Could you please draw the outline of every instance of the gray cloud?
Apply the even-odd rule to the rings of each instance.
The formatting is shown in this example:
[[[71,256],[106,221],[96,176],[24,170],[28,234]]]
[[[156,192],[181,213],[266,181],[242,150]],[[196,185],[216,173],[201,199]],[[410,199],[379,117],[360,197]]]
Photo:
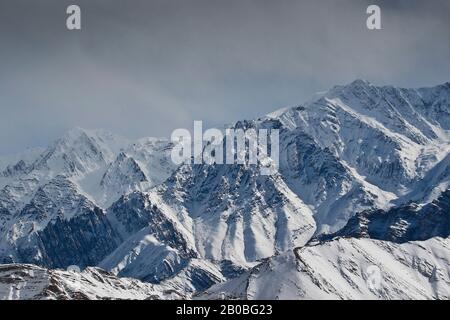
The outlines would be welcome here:
[[[71,127],[104,128],[129,137],[169,135],[175,127],[191,127],[194,119],[204,120],[211,125],[259,116],[283,106],[301,103],[315,92],[362,77],[377,84],[392,84],[408,87],[428,86],[449,81],[450,67],[449,55],[450,4],[447,0],[421,1],[404,0],[372,2],[381,5],[383,31],[367,31],[365,10],[371,1],[331,0],[318,1],[254,0],[150,0],[108,1],[104,0],[50,1],[3,0],[0,4],[0,154],[20,150],[29,146],[44,145]],[[65,8],[74,2],[82,7],[82,32],[70,32],[65,29]]]

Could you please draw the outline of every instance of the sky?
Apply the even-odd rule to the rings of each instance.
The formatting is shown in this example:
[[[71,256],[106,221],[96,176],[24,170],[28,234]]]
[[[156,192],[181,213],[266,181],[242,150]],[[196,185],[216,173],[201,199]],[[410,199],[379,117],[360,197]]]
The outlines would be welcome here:
[[[432,86],[450,81],[450,0],[391,0],[387,1],[343,0],[174,0],[0,0],[0,155],[18,152],[28,147],[45,146],[71,128],[76,127],[105,129],[132,139],[147,136],[168,136],[176,128],[192,129],[194,120],[203,120],[207,126],[218,126],[238,120],[256,118],[282,107],[298,105],[320,91],[361,78],[376,84],[409,87]],[[368,30],[366,26],[366,9],[370,3],[381,7],[382,30]],[[69,31],[66,27],[66,9],[72,3],[81,7],[81,30]]]

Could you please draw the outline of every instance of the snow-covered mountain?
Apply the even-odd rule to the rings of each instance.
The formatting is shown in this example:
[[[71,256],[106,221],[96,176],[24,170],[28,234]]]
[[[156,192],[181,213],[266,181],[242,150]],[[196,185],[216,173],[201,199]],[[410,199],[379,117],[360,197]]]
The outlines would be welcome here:
[[[71,181],[62,176],[58,176],[38,189],[30,202],[7,223],[7,227],[1,238],[2,244],[0,250],[3,262],[15,262],[32,263],[53,268],[74,265],[82,267],[91,266],[96,264],[119,244],[121,239],[109,223],[103,210],[87,199]]]
[[[240,265],[244,265],[306,243],[316,231],[312,212],[295,193],[290,190],[279,174],[268,176],[260,175],[258,167],[235,165],[184,165],[162,185],[152,190],[149,194],[150,200],[166,214],[185,228],[192,245],[201,257],[216,261],[229,260]]]
[[[304,135],[295,147],[280,148],[286,151],[279,156],[286,159],[286,164],[280,166],[289,186],[299,194],[306,204],[314,206],[316,219],[320,231],[335,231],[342,227],[353,214],[366,208],[388,208],[393,200],[400,198],[406,203],[415,193],[414,187],[421,181],[428,178],[426,174],[445,160],[449,153],[449,136],[448,125],[445,119],[449,119],[450,83],[433,88],[415,90],[390,87],[376,87],[364,81],[358,80],[348,85],[335,87],[321,97],[305,105],[268,116],[279,123],[286,129],[287,134],[298,132]],[[441,175],[442,181],[434,181],[434,186],[448,183],[448,176]],[[280,137],[280,141],[286,143],[290,140]],[[300,135],[294,133],[294,139]]]
[[[11,176],[23,173],[23,168],[30,165],[44,152],[45,148],[37,147],[33,148],[30,148],[22,152],[17,153],[13,154],[5,155],[0,156],[0,176]],[[22,170],[17,170],[20,168]]]
[[[9,262],[35,263],[47,267],[66,267],[73,264],[83,267],[97,264],[124,240],[111,226],[106,216],[106,208],[126,193],[137,190],[146,191],[169,175],[174,164],[168,163],[172,144],[164,139],[145,139],[141,141],[133,142],[101,130],[88,130],[76,128],[63,136],[31,161],[21,161],[5,170],[0,180],[0,261]]]
[[[357,238],[368,238],[384,240],[401,243],[410,241],[431,239],[433,237],[441,237],[446,238],[450,236],[450,190],[446,190],[441,196],[431,202],[424,205],[413,203],[393,208],[386,212],[382,210],[368,210],[358,213],[350,219],[344,228],[333,234],[319,236],[321,240],[331,239],[336,237]]]
[[[367,239],[349,239],[341,239],[296,249],[266,260],[246,273],[227,282],[215,285],[198,297],[204,299],[216,299],[221,294],[230,299],[270,300],[275,299],[428,299],[448,300],[450,296],[450,239],[433,238],[423,242],[412,242],[403,244]],[[373,273],[374,266],[379,273]],[[378,279],[373,277],[380,275]]]
[[[154,285],[141,282],[135,279],[125,278],[118,278],[98,268],[89,267],[82,272],[57,270],[50,270],[33,265],[19,264],[10,265],[0,265],[0,300],[100,300],[123,299],[145,300],[166,299],[184,299],[188,297],[182,292],[178,292],[170,287],[162,285]]]
[[[165,284],[189,295],[206,289],[216,283],[226,281],[226,288],[247,277],[269,262],[278,265],[267,276],[293,268],[296,257],[293,252],[324,249],[323,263],[334,250],[344,256],[354,254],[353,245],[367,245],[367,250],[390,250],[387,254],[420,245],[408,242],[442,236],[444,241],[430,240],[433,246],[445,244],[449,235],[448,189],[450,182],[450,83],[431,88],[405,89],[389,86],[378,87],[360,79],[344,86],[337,86],[304,104],[274,112],[258,119],[238,121],[229,127],[244,129],[279,129],[280,171],[268,176],[261,175],[258,165],[173,164],[170,157],[173,145],[168,139],[144,138],[134,142],[101,130],[73,129],[42,151],[24,153],[23,159],[17,156],[0,158],[0,263],[30,263],[49,268],[57,268],[98,266],[120,277],[131,277],[155,284]],[[385,296],[373,296],[339,287],[334,291],[324,290],[334,297],[354,298],[375,297],[395,298],[442,297],[441,292],[423,290],[422,295],[415,291],[405,296],[394,294],[396,284],[392,284]],[[256,288],[252,293],[232,291],[239,297],[262,297]],[[309,291],[291,297],[322,297],[322,291]],[[334,274],[342,260],[336,258],[327,272]],[[435,264],[433,256],[424,254],[426,264]],[[291,289],[272,297],[287,297]],[[412,249],[405,256],[414,256],[418,252]],[[448,290],[448,281],[439,284]],[[448,259],[448,245],[443,252]],[[388,270],[394,278],[396,271]],[[377,241],[354,238],[373,238]]]
[[[34,155],[34,160],[20,160],[16,163],[9,164],[0,177],[0,207],[5,207],[17,212],[29,201],[30,195],[35,192],[37,188],[59,175],[66,177],[74,183],[94,202],[102,208],[106,208],[125,193],[137,190],[146,190],[166,179],[173,171],[175,167],[170,160],[170,152],[172,145],[168,140],[154,138],[131,141],[102,130],[90,130],[75,128],[56,141],[39,155]],[[8,201],[1,196],[15,202],[8,206]]]

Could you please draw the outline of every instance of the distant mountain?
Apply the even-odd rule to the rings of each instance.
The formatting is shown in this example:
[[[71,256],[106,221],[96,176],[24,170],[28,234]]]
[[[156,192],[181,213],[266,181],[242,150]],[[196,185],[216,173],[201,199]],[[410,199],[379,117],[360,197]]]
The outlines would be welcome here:
[[[22,167],[24,163],[26,167],[27,166],[34,162],[42,153],[46,148],[37,147],[35,148],[31,148],[19,153],[0,156],[0,176],[6,177],[11,176],[22,173],[21,171],[16,173],[13,167]]]

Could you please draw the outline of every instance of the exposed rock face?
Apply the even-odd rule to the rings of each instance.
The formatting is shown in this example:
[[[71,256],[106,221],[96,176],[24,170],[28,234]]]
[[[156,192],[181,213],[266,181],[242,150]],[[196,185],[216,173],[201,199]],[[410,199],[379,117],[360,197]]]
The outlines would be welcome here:
[[[52,268],[64,268],[71,265],[78,265],[82,267],[95,265],[120,244],[122,239],[112,227],[107,218],[105,212],[79,193],[75,185],[61,175],[39,189],[31,201],[20,211],[9,232],[5,233],[6,243],[13,247],[13,252],[10,256],[14,262],[32,263]]]
[[[425,240],[434,237],[441,237],[446,238],[450,236],[450,190],[447,190],[437,199],[423,206],[413,203],[404,206],[396,207],[388,211],[378,210],[370,210],[359,213],[350,219],[346,226],[335,234],[320,236],[321,240],[331,239],[335,237],[360,238],[370,238],[396,242],[400,243],[419,240]]]
[[[150,202],[148,196],[139,192],[135,192],[124,196],[111,206],[108,212],[108,218],[113,222],[115,226],[125,238],[133,235],[145,228],[148,234],[151,234],[157,240],[177,249],[187,255],[195,256],[195,253],[188,246],[187,242],[177,228],[176,223],[163,214],[157,207]]]

